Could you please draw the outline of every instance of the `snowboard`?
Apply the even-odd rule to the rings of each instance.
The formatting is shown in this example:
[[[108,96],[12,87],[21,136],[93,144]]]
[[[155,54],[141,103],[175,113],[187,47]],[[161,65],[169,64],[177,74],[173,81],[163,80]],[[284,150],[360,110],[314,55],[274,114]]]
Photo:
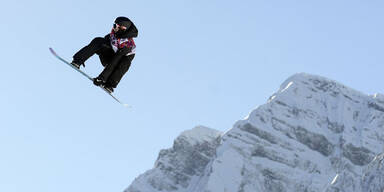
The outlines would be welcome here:
[[[88,74],[72,65],[72,64],[61,57],[51,48],[49,48],[50,52],[58,59],[68,65],[75,70],[81,74],[92,82],[93,82],[93,78],[88,75]],[[130,107],[130,106],[122,102],[116,97],[111,93],[103,87],[102,86],[98,86],[109,95],[116,101],[120,104],[124,106],[125,107]]]

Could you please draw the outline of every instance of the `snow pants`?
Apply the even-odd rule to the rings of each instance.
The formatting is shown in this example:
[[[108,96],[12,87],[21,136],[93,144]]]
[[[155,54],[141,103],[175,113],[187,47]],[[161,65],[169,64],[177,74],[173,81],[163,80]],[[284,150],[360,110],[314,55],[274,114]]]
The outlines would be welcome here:
[[[125,55],[119,54],[119,52],[115,53],[111,46],[109,41],[107,39],[100,37],[95,37],[90,43],[90,44],[84,47],[77,52],[73,57],[74,61],[76,61],[80,63],[84,63],[85,61],[96,53],[99,56],[101,63],[104,67],[104,69],[99,76],[106,81],[106,86],[114,87],[115,89],[124,75],[129,69],[132,61],[135,55],[131,55],[127,56]]]

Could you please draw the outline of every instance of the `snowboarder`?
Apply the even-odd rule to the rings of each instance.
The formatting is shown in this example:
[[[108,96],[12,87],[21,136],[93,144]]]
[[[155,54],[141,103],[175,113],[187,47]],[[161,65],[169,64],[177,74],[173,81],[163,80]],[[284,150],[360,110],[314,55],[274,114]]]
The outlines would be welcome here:
[[[117,17],[113,25],[112,31],[103,38],[101,37],[97,37],[92,40],[89,45],[86,46],[79,50],[73,57],[72,65],[79,69],[82,64],[85,68],[84,62],[89,58],[96,53],[99,57],[102,65],[104,66],[104,70],[101,72],[99,76],[93,79],[93,83],[97,86],[102,86],[108,91],[112,93],[124,75],[128,70],[135,55],[135,50],[136,46],[133,38],[138,36],[138,31],[136,27],[131,20],[126,17]]]

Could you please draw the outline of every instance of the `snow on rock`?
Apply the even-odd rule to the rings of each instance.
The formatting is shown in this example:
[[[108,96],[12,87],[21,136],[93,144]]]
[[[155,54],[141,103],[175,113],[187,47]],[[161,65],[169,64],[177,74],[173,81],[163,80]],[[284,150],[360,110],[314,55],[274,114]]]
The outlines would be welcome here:
[[[362,179],[362,191],[369,192],[383,192],[384,190],[384,154],[381,154],[375,157],[375,158],[366,169],[364,172],[364,175]]]
[[[161,150],[157,160],[153,169],[136,178],[132,185],[125,192],[139,192],[162,191],[180,191],[178,192],[188,191],[188,187],[193,186],[192,182],[195,182],[194,178],[198,178],[204,174],[205,167],[213,157],[217,146],[220,140],[221,132],[202,126],[198,126],[191,130],[185,131],[175,140],[172,148],[170,149]]]
[[[183,133],[176,139],[173,148],[161,151],[155,167],[137,178],[125,192],[157,192],[161,191],[194,192],[287,192],[348,192],[382,191],[384,174],[382,163],[383,156],[376,156],[383,152],[384,136],[384,96],[379,94],[369,96],[327,78],[303,73],[298,73],[289,78],[281,85],[279,90],[269,98],[268,102],[251,112],[246,118],[235,123],[232,129],[221,136],[219,132],[201,126]]]
[[[378,102],[382,104],[384,104],[384,95],[380,94],[376,93],[378,94],[374,94],[372,97]]]
[[[184,138],[185,139],[193,145],[206,142],[210,142],[216,139],[220,136],[221,133],[215,130],[202,126],[198,126],[190,130],[184,131],[179,137],[178,139]]]

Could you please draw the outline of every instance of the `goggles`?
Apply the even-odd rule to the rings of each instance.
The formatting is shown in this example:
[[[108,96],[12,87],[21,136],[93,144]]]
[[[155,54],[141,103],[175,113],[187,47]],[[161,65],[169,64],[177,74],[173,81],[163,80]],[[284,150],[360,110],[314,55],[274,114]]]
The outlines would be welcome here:
[[[114,29],[124,30],[123,31],[127,29],[125,26],[120,25],[116,23],[114,23],[113,26]]]

